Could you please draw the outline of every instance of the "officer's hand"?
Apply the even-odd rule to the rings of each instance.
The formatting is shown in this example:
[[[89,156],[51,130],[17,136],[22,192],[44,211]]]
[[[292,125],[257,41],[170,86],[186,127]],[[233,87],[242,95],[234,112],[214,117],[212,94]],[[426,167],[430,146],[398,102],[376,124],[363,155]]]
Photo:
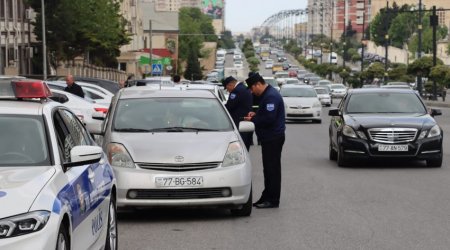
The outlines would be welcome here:
[[[256,115],[256,113],[254,112],[250,112],[246,115],[249,117],[252,117]]]
[[[252,117],[248,116],[242,118],[244,119],[242,120],[247,121],[251,121]]]

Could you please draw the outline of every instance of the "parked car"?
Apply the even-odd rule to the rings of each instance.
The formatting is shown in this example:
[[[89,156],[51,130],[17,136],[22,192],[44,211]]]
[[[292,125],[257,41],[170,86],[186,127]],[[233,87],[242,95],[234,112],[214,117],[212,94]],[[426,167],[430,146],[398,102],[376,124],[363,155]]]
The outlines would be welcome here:
[[[183,207],[190,206],[213,206],[230,208],[231,213],[238,216],[250,216],[252,209],[252,175],[250,158],[238,131],[249,132],[255,130],[252,122],[241,122],[238,130],[224,106],[212,92],[201,90],[170,90],[148,91],[147,87],[122,89],[113,101],[110,112],[106,118],[104,127],[100,126],[90,129],[91,133],[104,135],[103,147],[107,154],[118,180],[117,194],[118,194],[117,204],[119,208],[171,206]]]
[[[321,113],[322,105],[318,98],[317,94],[313,87],[306,85],[283,85],[280,91],[282,97],[285,104],[286,120],[310,120],[315,123],[321,123]]]
[[[265,68],[268,69],[272,69],[274,65],[273,60],[271,59],[269,59],[265,61]]]
[[[350,90],[336,109],[328,110],[331,117],[329,129],[329,160],[337,160],[338,166],[347,166],[352,161],[364,159],[388,159],[425,160],[428,167],[441,167],[443,158],[443,132],[433,117],[441,114],[441,110],[427,108],[418,93],[413,90],[401,89],[366,88]]]
[[[116,179],[104,152],[94,141],[80,121],[72,111],[59,103],[47,100],[52,94],[43,81],[21,79],[17,81],[13,81],[0,78],[0,204],[0,249],[9,250],[38,249],[72,249],[76,250],[95,249],[117,249],[116,188]]]

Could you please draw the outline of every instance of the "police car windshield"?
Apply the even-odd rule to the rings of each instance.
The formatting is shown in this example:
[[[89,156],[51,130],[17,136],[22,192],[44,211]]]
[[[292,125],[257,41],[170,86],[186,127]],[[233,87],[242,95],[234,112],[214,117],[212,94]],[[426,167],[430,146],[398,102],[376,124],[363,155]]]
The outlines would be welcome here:
[[[50,160],[45,132],[42,117],[36,116],[1,115],[0,115],[0,167],[21,166],[46,166],[50,165]]]
[[[163,132],[165,128],[170,128],[174,127],[181,128],[190,128],[186,130],[181,129],[176,132],[192,132],[193,127],[201,131],[229,131],[233,129],[232,124],[221,104],[217,99],[191,98],[148,98],[146,99],[126,99],[120,100],[118,106],[115,117],[114,126],[114,131],[130,132],[134,132],[138,130],[152,132],[152,131]]]

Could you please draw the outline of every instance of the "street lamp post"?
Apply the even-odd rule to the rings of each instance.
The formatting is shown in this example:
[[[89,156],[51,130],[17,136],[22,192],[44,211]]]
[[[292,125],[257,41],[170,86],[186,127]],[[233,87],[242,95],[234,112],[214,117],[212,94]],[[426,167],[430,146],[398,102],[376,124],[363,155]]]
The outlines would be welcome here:
[[[41,6],[42,10],[41,14],[42,16],[42,39],[43,45],[42,43],[43,49],[43,79],[46,80],[47,78],[47,59],[46,40],[46,31],[45,26],[46,28],[45,21],[45,9],[44,0],[41,0]]]
[[[420,59],[422,55],[422,0],[419,0],[419,6],[418,11],[419,16],[418,31],[418,58]],[[419,94],[422,96],[423,89],[422,84],[422,77],[420,76],[418,77],[417,78],[417,87],[419,91]]]

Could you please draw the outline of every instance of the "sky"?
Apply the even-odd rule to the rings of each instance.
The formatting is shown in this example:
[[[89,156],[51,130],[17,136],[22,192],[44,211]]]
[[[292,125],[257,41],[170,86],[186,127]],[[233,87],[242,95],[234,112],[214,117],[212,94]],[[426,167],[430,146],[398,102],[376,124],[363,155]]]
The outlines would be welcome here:
[[[226,3],[225,8],[225,28],[234,32],[249,32],[254,26],[259,26],[270,16],[283,10],[298,9],[302,9],[306,8],[308,0],[225,0]]]

